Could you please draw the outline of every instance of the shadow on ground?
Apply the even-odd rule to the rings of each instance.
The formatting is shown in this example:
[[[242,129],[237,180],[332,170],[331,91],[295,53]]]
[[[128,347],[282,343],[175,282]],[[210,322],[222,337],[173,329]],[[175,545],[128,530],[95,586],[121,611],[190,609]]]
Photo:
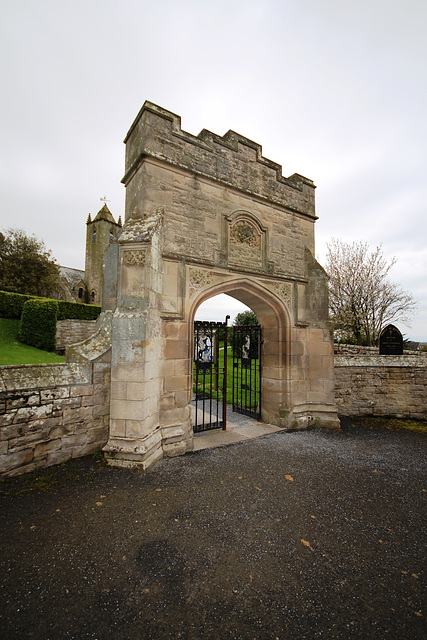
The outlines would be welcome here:
[[[148,475],[104,467],[98,458],[87,458],[1,483],[0,580],[0,637],[8,638],[189,639],[254,640],[299,638],[418,639],[425,638],[425,573],[426,436],[418,433],[349,427],[341,432],[314,431],[272,434],[259,439],[195,453],[162,462]]]

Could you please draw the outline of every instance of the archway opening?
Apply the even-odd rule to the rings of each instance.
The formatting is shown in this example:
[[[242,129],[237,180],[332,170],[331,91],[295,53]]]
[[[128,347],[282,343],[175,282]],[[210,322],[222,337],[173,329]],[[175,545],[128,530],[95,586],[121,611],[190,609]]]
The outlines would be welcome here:
[[[231,296],[226,294],[217,294],[201,303],[199,307],[197,308],[195,316],[195,321],[207,321],[224,322],[226,315],[230,315],[229,324],[232,325],[237,315],[245,311],[251,310],[248,306]]]
[[[189,318],[191,327],[191,360],[194,374],[194,360],[195,348],[193,323],[200,318],[213,319],[224,322],[225,315],[231,315],[227,308],[234,309],[234,315],[243,310],[252,310],[257,316],[262,332],[260,339],[259,359],[262,366],[259,371],[260,393],[260,415],[263,421],[280,424],[280,410],[289,404],[289,370],[290,316],[285,304],[269,291],[251,281],[241,279],[215,287],[201,293],[193,302]],[[234,367],[233,356],[233,349],[229,346],[228,362]],[[252,384],[244,377],[244,385]],[[239,358],[246,356],[242,351]],[[195,392],[193,378],[193,392]],[[226,349],[223,354],[227,356]]]
[[[219,294],[204,301],[196,311],[194,326],[194,361],[192,367],[192,394],[191,405],[193,432],[198,433],[220,428],[224,429],[237,422],[237,414],[259,420],[261,416],[261,328],[256,315],[249,307],[236,299],[225,294]]]

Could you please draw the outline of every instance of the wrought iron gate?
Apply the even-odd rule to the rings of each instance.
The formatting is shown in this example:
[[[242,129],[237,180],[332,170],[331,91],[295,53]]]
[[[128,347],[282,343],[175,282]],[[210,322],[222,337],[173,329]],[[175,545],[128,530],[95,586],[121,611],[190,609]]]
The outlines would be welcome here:
[[[233,355],[232,399],[233,411],[235,411],[260,420],[261,414],[261,326],[257,325],[233,326],[233,339],[232,343]]]
[[[220,348],[220,341],[227,345],[227,323],[229,316],[227,316],[225,323],[215,322],[205,322],[195,321],[194,326],[194,356],[192,409],[193,413],[193,429],[194,433],[220,428],[226,429],[226,399],[227,377],[227,359],[225,355],[224,347]]]
[[[232,359],[233,365],[229,383],[232,387],[232,410],[259,420],[261,416],[261,329],[260,325],[234,327],[230,329],[232,336],[231,344],[224,348],[227,344],[228,330],[227,323],[229,315],[225,323],[194,321],[194,349],[192,415],[193,431],[197,433],[219,428],[226,429],[227,388],[227,356],[232,350]]]

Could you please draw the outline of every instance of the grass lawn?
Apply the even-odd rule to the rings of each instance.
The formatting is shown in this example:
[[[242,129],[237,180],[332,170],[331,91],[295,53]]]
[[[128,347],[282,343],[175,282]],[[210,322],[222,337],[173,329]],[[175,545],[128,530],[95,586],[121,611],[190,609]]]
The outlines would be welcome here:
[[[7,365],[35,364],[48,363],[60,363],[65,361],[64,357],[20,343],[17,338],[19,329],[19,320],[0,318],[0,366]]]
[[[257,368],[258,364],[258,359],[253,364],[252,378],[245,372],[242,373],[242,379],[238,382],[243,383],[251,383],[252,394],[247,393],[245,398],[245,391],[239,393],[239,401],[241,398],[241,394],[243,393],[244,404],[249,407],[250,406],[256,407],[258,403],[258,398],[254,392],[257,390],[258,376]],[[229,344],[227,351],[227,393],[226,404],[232,404],[233,382],[233,361],[232,348]],[[203,376],[199,375],[199,385],[198,392],[204,392],[209,393],[212,384],[214,384],[214,376],[207,375],[203,386]],[[223,342],[220,343],[219,360],[218,365],[220,369],[224,367],[224,353]],[[193,391],[196,392],[195,380],[196,380],[195,364],[193,364]],[[218,375],[218,386],[222,390],[223,378],[223,374]]]

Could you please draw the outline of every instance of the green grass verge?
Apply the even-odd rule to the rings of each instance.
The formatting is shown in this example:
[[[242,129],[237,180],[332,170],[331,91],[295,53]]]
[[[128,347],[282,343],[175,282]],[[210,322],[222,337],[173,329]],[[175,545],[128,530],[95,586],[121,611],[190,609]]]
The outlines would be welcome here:
[[[19,320],[0,318],[0,366],[7,365],[35,364],[48,363],[60,363],[65,361],[65,358],[54,353],[48,352],[20,343],[17,338],[19,330]]]
[[[252,405],[254,409],[257,405],[258,399],[254,392],[257,390],[258,378],[257,366],[258,360],[255,360],[253,367],[251,379],[244,369],[241,373],[242,378],[239,381],[239,383],[247,383],[252,388],[252,394],[248,391],[240,391],[238,401],[242,400],[244,405],[248,407]],[[227,391],[226,404],[232,404],[233,382],[233,364],[232,347],[228,345],[227,354]],[[202,394],[203,390],[207,395],[210,391],[211,387],[215,385],[214,376],[207,375],[203,385],[203,376],[199,375],[199,379],[198,392]],[[224,355],[223,342],[220,342],[219,361],[218,365],[220,369],[224,366]],[[193,391],[196,392],[196,379],[195,364],[193,364]],[[218,375],[218,386],[222,390],[223,378],[223,374]]]

